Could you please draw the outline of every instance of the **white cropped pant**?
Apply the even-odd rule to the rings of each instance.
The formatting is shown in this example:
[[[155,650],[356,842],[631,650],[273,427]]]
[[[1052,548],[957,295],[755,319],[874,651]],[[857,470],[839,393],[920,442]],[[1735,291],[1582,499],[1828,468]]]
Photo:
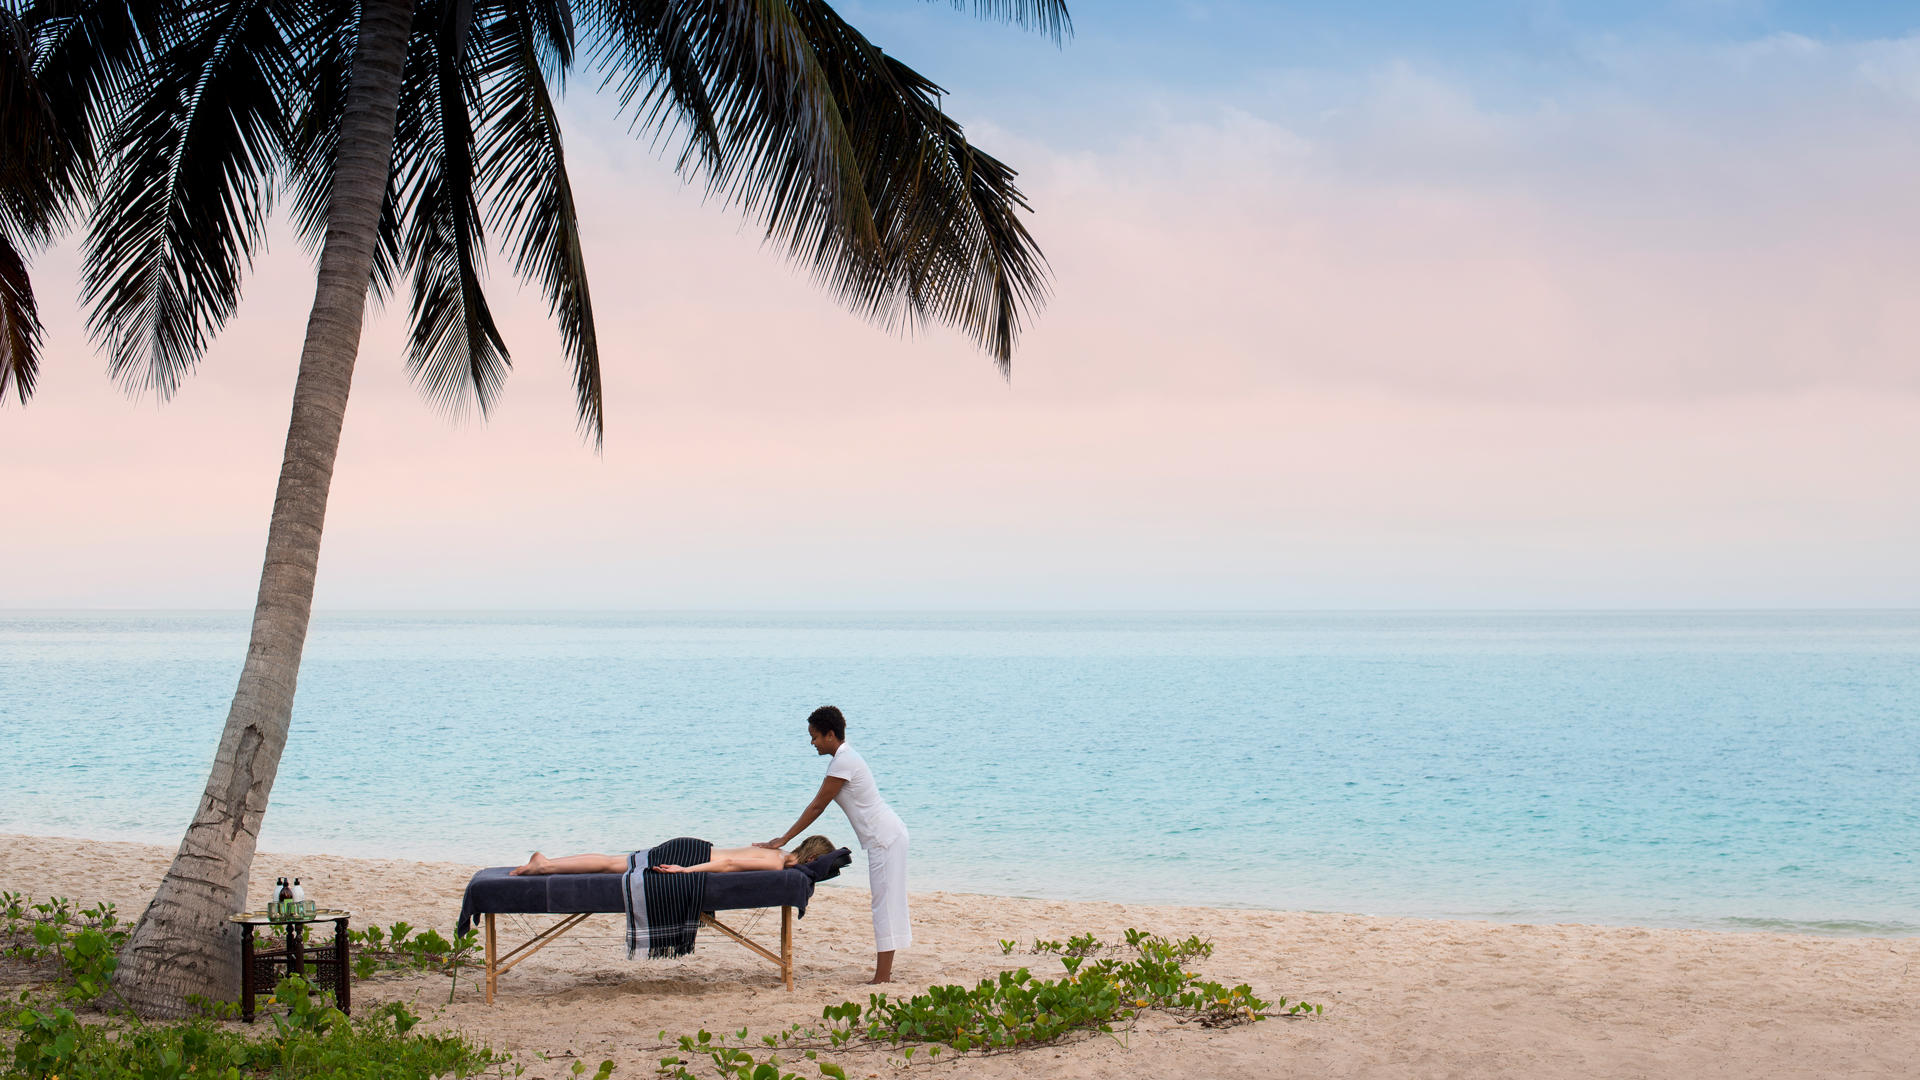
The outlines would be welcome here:
[[[865,854],[868,862],[876,952],[886,952],[909,948],[912,942],[906,881],[909,838],[903,833],[896,838],[867,848]]]

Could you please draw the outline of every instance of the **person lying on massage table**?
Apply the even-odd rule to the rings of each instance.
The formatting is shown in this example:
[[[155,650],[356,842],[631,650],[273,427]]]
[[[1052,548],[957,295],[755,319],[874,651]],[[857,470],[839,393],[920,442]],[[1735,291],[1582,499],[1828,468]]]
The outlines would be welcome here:
[[[721,873],[749,871],[772,871],[790,868],[836,850],[836,846],[822,834],[806,837],[792,852],[756,847],[726,849],[714,848],[710,861],[693,866],[664,864],[648,868],[656,871],[670,873],[700,872]],[[525,864],[509,872],[511,876],[566,874],[625,873],[630,859],[625,855],[582,854],[551,859],[536,851]]]

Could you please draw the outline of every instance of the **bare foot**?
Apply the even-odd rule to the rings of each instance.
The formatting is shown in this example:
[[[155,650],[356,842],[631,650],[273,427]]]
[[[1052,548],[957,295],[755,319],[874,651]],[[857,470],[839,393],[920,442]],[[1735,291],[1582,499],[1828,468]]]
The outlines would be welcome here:
[[[531,855],[527,863],[510,871],[510,876],[539,875],[548,873],[550,862],[541,852],[536,852]]]

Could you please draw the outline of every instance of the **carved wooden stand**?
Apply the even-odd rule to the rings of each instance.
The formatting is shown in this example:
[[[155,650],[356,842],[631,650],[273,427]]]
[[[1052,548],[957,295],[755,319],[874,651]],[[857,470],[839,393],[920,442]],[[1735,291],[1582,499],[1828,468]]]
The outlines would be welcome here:
[[[299,973],[317,987],[333,990],[336,1006],[344,1013],[350,1013],[350,965],[348,959],[348,923],[352,913],[335,909],[320,909],[310,918],[280,922],[271,920],[264,912],[242,912],[228,918],[242,927],[241,953],[242,963],[241,1016],[248,1024],[254,1021],[256,994],[271,992],[282,976]],[[326,921],[334,923],[334,941],[310,950],[300,936],[302,926]],[[286,945],[262,950],[255,941],[256,929],[285,927]]]

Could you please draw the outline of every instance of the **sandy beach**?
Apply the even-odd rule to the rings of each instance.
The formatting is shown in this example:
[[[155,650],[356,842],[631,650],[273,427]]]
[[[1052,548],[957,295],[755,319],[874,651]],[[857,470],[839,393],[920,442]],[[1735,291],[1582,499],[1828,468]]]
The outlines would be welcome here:
[[[1150,1016],[1124,1041],[1094,1036],[1013,1054],[904,1065],[894,1056],[851,1052],[840,1059],[854,1077],[928,1074],[979,1077],[1231,1076],[1236,1077],[1911,1077],[1920,1049],[1920,941],[1567,925],[1538,926],[1249,910],[1080,903],[932,892],[913,894],[916,945],[896,966],[897,992],[972,981],[1023,963],[1050,976],[1058,961],[1025,954],[1032,941],[1089,932],[1115,940],[1127,926],[1212,939],[1216,952],[1198,967],[1211,979],[1250,983],[1260,995],[1322,1002],[1326,1014],[1213,1031]],[[652,1076],[660,1033],[749,1029],[759,1034],[818,1019],[822,1006],[865,997],[872,959],[866,892],[850,884],[821,887],[796,933],[797,990],[782,991],[774,967],[709,931],[692,958],[632,963],[623,958],[618,917],[600,916],[505,976],[494,1006],[464,977],[450,1006],[445,976],[385,974],[357,985],[356,1004],[402,999],[528,1064],[529,1077],[561,1076],[574,1057],[615,1060],[621,1077]],[[353,909],[356,926],[402,920],[450,932],[470,865],[262,853],[254,863],[255,903],[278,875],[300,875],[316,900]],[[137,916],[172,853],[158,846],[24,836],[0,836],[0,889],[113,903]],[[777,937],[778,916],[747,915],[736,923],[754,937]],[[530,918],[509,923],[516,939],[545,924]],[[1003,956],[1000,939],[1021,941],[1020,953]]]

